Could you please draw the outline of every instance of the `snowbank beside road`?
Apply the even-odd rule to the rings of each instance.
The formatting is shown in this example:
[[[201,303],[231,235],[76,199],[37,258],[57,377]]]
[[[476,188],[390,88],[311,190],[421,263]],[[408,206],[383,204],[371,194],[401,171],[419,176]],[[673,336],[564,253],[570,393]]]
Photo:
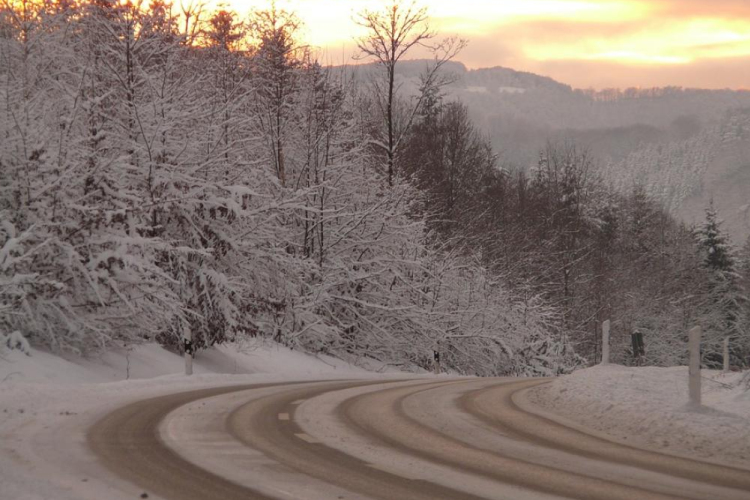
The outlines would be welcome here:
[[[185,377],[183,358],[154,344],[108,352],[92,359],[62,358],[32,348],[30,357],[18,350],[3,350],[0,354],[0,499],[35,500],[88,500],[137,498],[141,493],[125,482],[115,488],[113,476],[104,471],[85,446],[85,430],[108,411],[133,401],[170,393],[223,385],[269,383],[304,380],[372,378],[375,374],[337,359],[325,356],[312,356],[271,343],[224,346],[198,352],[194,364],[194,376]],[[405,375],[394,370],[384,370],[399,378]]]
[[[184,373],[184,359],[179,355],[164,349],[156,344],[144,344],[127,348],[114,349],[91,358],[69,357],[65,358],[32,348],[30,357],[18,350],[6,350],[0,353],[0,382],[26,382],[62,384],[115,382],[125,380],[144,379]],[[193,367],[195,375],[210,374],[280,374],[300,378],[310,375],[335,375],[342,372],[370,373],[339,359],[327,356],[314,356],[286,348],[276,343],[252,340],[241,344],[222,345],[206,350],[199,350],[195,358]],[[372,371],[381,367],[369,366]]]
[[[529,403],[564,420],[601,433],[616,441],[660,450],[664,452],[741,467],[750,468],[750,392],[738,385],[743,374],[737,373],[723,374],[717,371],[703,371],[702,395],[703,407],[694,411],[688,408],[687,367],[673,367],[669,368],[647,367],[634,368],[617,365],[607,365],[580,370],[528,391],[524,399]]]

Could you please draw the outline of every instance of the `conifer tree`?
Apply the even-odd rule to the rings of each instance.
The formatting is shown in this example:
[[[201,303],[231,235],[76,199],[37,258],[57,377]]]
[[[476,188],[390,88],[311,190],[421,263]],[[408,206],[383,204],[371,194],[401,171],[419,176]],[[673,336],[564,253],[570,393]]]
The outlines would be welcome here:
[[[731,243],[721,227],[722,223],[712,201],[706,209],[706,219],[696,233],[698,242],[703,258],[703,265],[707,273],[706,290],[706,300],[702,319],[707,333],[707,362],[711,363],[719,357],[719,341],[726,344],[739,340],[744,333],[742,312],[745,300],[740,283],[740,276],[737,272],[737,258]],[[727,367],[729,360],[725,358],[723,366]]]

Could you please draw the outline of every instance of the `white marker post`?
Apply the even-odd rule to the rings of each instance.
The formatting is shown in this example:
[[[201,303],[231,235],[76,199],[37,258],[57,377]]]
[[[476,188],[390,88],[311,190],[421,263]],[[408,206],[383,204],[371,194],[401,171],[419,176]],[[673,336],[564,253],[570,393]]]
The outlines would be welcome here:
[[[689,330],[689,392],[690,404],[693,406],[701,406],[701,381],[700,358],[701,327],[697,326]]]
[[[603,321],[602,328],[602,357],[601,364],[605,365],[610,363],[610,319]]]
[[[193,369],[192,365],[193,361],[193,358],[191,354],[186,352],[185,355],[185,375],[189,376],[193,374]]]
[[[193,351],[192,336],[192,332],[187,332],[186,336],[185,336],[183,341],[184,345],[185,367],[185,375],[189,376],[193,374]]]
[[[729,363],[730,359],[729,352],[729,336],[723,338],[723,372],[728,373],[730,369],[730,365]]]

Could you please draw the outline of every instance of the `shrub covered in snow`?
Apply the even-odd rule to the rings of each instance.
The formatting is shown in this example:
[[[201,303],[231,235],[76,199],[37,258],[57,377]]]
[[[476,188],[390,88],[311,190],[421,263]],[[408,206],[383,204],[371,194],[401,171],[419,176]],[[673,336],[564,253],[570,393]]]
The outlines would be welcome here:
[[[7,335],[0,333],[0,349],[6,348],[12,350],[18,350],[30,356],[31,352],[29,343],[25,337],[18,331],[14,331]]]
[[[252,24],[259,50],[245,50],[246,35],[211,33],[219,24],[206,23],[205,43],[192,44],[160,6],[140,9],[128,4],[75,3],[62,10],[54,3],[38,2],[25,12],[23,25],[10,21],[15,5],[0,13],[3,63],[0,67],[0,138],[0,330],[21,332],[31,343],[55,350],[84,353],[123,343],[131,345],[148,339],[175,346],[188,337],[198,349],[245,335],[267,337],[293,347],[351,357],[370,357],[408,367],[427,366],[434,345],[441,344],[446,365],[466,374],[555,373],[569,365],[568,348],[554,339],[559,328],[551,308],[541,300],[532,307],[508,291],[501,275],[481,259],[439,248],[442,234],[431,240],[418,207],[420,192],[402,175],[384,177],[385,158],[374,140],[380,114],[371,96],[352,86],[349,77],[313,61],[286,30],[297,22],[280,25],[260,15]]]

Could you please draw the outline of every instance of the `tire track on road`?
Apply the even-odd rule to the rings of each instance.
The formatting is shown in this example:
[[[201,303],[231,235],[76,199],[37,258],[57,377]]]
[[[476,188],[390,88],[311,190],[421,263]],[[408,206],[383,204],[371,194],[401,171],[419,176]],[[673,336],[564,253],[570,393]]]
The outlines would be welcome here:
[[[459,399],[459,405],[463,410],[502,432],[539,445],[572,453],[582,456],[658,472],[669,475],[747,492],[750,499],[750,471],[698,461],[618,443],[571,428],[535,413],[531,413],[521,408],[513,399],[540,382],[525,384],[520,381],[519,387],[501,386],[469,392]]]

